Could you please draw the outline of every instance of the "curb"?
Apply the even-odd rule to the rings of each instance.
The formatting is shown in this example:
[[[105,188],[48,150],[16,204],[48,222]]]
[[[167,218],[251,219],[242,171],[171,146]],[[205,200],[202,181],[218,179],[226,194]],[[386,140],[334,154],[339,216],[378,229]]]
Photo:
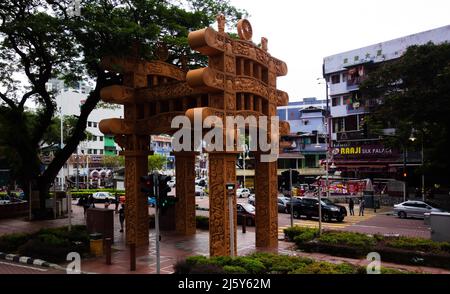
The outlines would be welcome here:
[[[35,265],[54,269],[61,270],[65,270],[64,268],[57,264],[51,263],[48,262],[40,259],[36,259],[29,257],[25,256],[21,256],[14,254],[8,254],[1,252],[0,253],[0,260],[5,260],[26,264],[31,265]]]

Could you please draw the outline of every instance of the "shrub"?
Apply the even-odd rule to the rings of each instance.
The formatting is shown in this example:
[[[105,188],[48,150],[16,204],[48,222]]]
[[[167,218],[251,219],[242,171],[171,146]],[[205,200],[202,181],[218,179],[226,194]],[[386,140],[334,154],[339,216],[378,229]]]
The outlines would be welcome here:
[[[450,243],[446,242],[436,242],[428,239],[409,237],[405,237],[401,236],[401,237],[392,238],[385,243],[387,247],[391,247],[401,249],[416,251],[430,252],[437,253],[441,251],[450,252]]]
[[[12,253],[17,251],[17,250],[20,246],[28,241],[31,238],[31,234],[15,233],[13,234],[5,235],[0,237],[0,252],[8,253]]]
[[[247,273],[246,269],[243,268],[239,266],[231,266],[227,265],[223,267],[224,272],[227,274],[245,274]]]
[[[301,227],[296,225],[296,226],[291,227],[284,229],[284,233],[288,240],[292,242],[296,236],[306,234],[312,234],[317,235],[318,233],[318,229]]]
[[[312,240],[318,236],[318,230],[314,229],[308,229],[298,235],[294,237],[294,242],[298,245],[299,245]]]
[[[196,228],[205,230],[209,230],[209,217],[203,216],[196,216]]]
[[[367,235],[358,233],[350,232],[326,232],[319,237],[318,240],[319,241],[326,244],[334,244],[345,245],[358,248],[367,250],[375,246],[377,242],[376,242],[375,238]]]
[[[300,267],[305,266],[313,262],[313,260],[307,258],[284,255],[280,255],[267,253],[256,253],[249,256],[258,260],[263,263],[266,268],[267,272],[274,273],[287,273]]]
[[[232,263],[231,265],[239,266],[244,268],[251,274],[260,274],[266,272],[266,268],[262,262],[249,256],[245,256],[243,257],[239,256],[233,259],[232,258]]]
[[[300,267],[290,272],[292,274],[356,274],[358,270],[357,267],[347,263],[336,264],[325,262],[314,262],[306,266]]]
[[[199,264],[205,264],[209,263],[209,261],[207,257],[203,256],[190,256],[186,258],[186,263],[191,266],[193,266]]]

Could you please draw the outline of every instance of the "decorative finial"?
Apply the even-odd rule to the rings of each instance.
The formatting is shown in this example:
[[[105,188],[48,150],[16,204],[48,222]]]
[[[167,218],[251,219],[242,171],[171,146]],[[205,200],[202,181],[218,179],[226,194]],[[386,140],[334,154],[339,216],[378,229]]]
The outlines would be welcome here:
[[[252,27],[249,21],[245,19],[241,19],[237,24],[238,36],[239,34],[240,39],[248,41],[251,41],[252,37]]]
[[[154,53],[157,58],[161,61],[166,61],[168,58],[168,49],[165,43],[161,42],[159,42],[156,46],[155,51]]]
[[[261,49],[264,51],[268,51],[268,39],[264,37],[261,37]]]
[[[225,31],[225,16],[222,14],[220,14],[216,16],[216,19],[218,23],[218,29],[219,33],[224,33]]]

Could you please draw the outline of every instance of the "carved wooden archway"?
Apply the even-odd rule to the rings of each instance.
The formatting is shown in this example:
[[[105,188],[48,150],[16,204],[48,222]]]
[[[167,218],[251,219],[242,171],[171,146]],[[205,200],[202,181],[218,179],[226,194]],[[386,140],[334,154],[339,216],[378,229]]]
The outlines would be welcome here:
[[[287,74],[287,67],[285,63],[271,56],[267,51],[267,39],[261,38],[261,49],[251,41],[251,27],[249,21],[241,20],[238,24],[239,39],[233,39],[224,32],[224,17],[218,17],[219,31],[209,28],[190,33],[188,39],[190,47],[208,57],[208,67],[186,72],[162,61],[146,61],[135,58],[123,58],[107,57],[102,60],[102,66],[108,70],[120,73],[124,76],[123,85],[104,88],[101,92],[102,101],[124,105],[124,119],[114,118],[100,121],[100,130],[106,134],[114,134],[117,142],[124,149],[126,178],[127,242],[139,245],[148,244],[148,228],[146,199],[141,195],[139,187],[139,177],[147,173],[147,156],[149,152],[149,135],[165,133],[172,134],[178,130],[171,128],[171,121],[175,116],[186,115],[192,119],[195,110],[201,109],[204,117],[212,114],[219,117],[232,116],[276,116],[276,107],[288,104],[288,94],[276,89],[276,77]],[[231,182],[236,183],[236,152],[210,152],[209,157],[210,237],[210,255],[230,255],[230,244],[228,210],[228,199],[225,189],[225,184]],[[260,154],[256,160],[258,173],[255,180],[257,200],[256,205],[256,247],[276,247],[278,234],[277,203],[277,162],[261,162]],[[195,193],[194,195],[195,152],[176,152],[176,190],[179,200],[176,207],[176,228],[178,232],[186,235],[195,233]],[[280,135],[289,133],[289,126],[287,122],[280,122]]]

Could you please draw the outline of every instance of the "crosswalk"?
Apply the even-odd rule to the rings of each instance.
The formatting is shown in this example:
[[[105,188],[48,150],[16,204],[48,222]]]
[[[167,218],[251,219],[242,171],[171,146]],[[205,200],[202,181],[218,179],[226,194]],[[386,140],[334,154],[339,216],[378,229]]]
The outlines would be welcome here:
[[[358,223],[369,219],[375,216],[376,214],[372,212],[366,212],[364,216],[357,216],[359,215],[345,217],[344,222],[336,222],[334,219],[333,222],[322,222],[322,228],[330,230],[340,230]],[[319,226],[318,219],[314,219],[308,220],[303,218],[301,219],[294,219],[294,225],[301,226],[299,227],[318,228]],[[278,231],[279,234],[284,234],[284,229],[290,227],[290,224],[285,226],[279,226]]]

